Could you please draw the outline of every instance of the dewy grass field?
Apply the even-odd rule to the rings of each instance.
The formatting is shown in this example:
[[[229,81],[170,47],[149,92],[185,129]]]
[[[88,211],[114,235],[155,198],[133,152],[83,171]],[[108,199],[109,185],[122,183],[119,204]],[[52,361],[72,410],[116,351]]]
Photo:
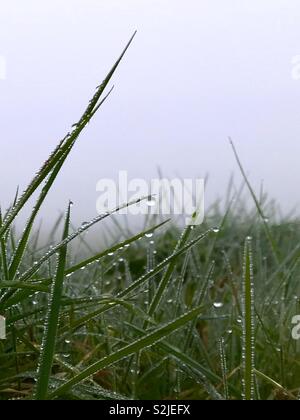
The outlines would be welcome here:
[[[268,203],[264,194],[256,196],[249,183],[234,149],[245,183],[240,190],[229,189],[226,210],[222,212],[218,203],[207,211],[204,224],[196,227],[188,226],[182,230],[168,222],[151,218],[142,233],[133,236],[120,230],[118,243],[86,259],[74,260],[71,244],[94,225],[112,217],[119,209],[112,210],[71,232],[72,203],[68,203],[64,223],[57,223],[46,248],[40,248],[34,225],[42,205],[79,136],[106,99],[104,92],[127,48],[94,95],[82,117],[42,166],[23,194],[17,195],[11,207],[0,217],[0,313],[6,320],[6,339],[0,341],[0,399],[7,399],[118,399],[180,399],[211,400],[232,399],[298,399],[300,388],[299,342],[292,338],[292,318],[300,312],[299,297],[299,222],[291,218],[281,219],[273,203]],[[34,193],[39,195],[22,234],[18,237],[14,229],[15,221]],[[252,210],[243,204],[243,186],[255,202]],[[61,239],[53,243],[59,230]]]

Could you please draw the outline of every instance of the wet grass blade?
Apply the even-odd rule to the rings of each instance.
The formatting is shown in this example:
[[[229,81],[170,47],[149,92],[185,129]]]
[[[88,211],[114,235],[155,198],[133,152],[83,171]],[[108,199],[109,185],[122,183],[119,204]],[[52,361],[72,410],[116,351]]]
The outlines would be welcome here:
[[[281,258],[275,241],[270,230],[269,226],[267,222],[267,219],[265,215],[257,197],[252,187],[244,169],[242,164],[235,146],[232,140],[233,139],[229,139],[238,165],[242,175],[249,190],[262,221],[266,235],[270,243],[273,254],[275,259],[277,263],[280,263]]]
[[[55,351],[61,303],[66,262],[67,254],[67,244],[61,248],[59,253],[57,270],[55,280],[54,280],[50,297],[49,308],[45,324],[44,334],[40,357],[40,361],[37,374],[37,383],[35,393],[35,399],[40,400],[44,400],[47,394],[51,373]],[[63,240],[68,237],[70,220],[71,204],[69,204],[65,224],[63,235]]]
[[[4,221],[0,229],[0,239],[9,228],[19,213],[23,208],[34,192],[36,191],[43,181],[51,172],[61,158],[65,159],[70,152],[78,137],[102,104],[105,99],[99,103],[98,103],[104,91],[125,54],[129,47],[136,33],[135,31],[122,53],[100,86],[98,87],[96,92],[77,124],[74,125],[74,130],[66,135],[60,142],[38,172],[37,173],[24,192],[18,199],[6,216]]]
[[[123,359],[142,350],[143,349],[153,345],[175,331],[181,328],[200,314],[203,309],[202,307],[197,307],[170,323],[163,325],[152,332],[146,335],[142,338],[126,346],[95,363],[67,382],[49,395],[50,399],[60,396],[70,389],[75,385],[80,383],[99,371],[118,362]]]
[[[0,282],[0,290],[5,289],[10,289],[23,290],[25,289],[29,291],[34,293],[39,291],[48,293],[49,289],[48,287],[41,284],[19,283],[21,282]],[[25,296],[28,297],[28,294]],[[19,301],[16,303],[20,303]]]
[[[295,400],[299,401],[299,398],[298,398],[276,381],[263,373],[262,372],[255,369],[254,371],[257,377],[261,378],[261,379],[270,384],[275,388],[279,390],[282,394],[288,396],[290,400]]]
[[[211,385],[214,383],[221,383],[221,377],[220,377],[206,367],[202,365],[196,360],[189,356],[187,351],[183,350],[183,351],[166,341],[162,341],[157,344],[158,349],[168,356],[172,356],[175,359],[180,361],[184,365],[185,365],[194,371],[198,373],[199,376],[202,381],[211,381]],[[145,334],[143,329],[139,328],[136,326],[131,324],[127,324],[138,334],[142,336]]]
[[[243,396],[245,400],[254,400],[255,383],[254,379],[255,357],[255,323],[254,319],[255,315],[254,304],[254,294],[253,273],[252,250],[252,238],[247,238],[245,242],[244,259],[243,288],[243,339],[242,348],[243,374],[244,374],[243,383],[244,394]]]
[[[86,267],[93,263],[98,261],[108,255],[114,253],[123,248],[129,245],[134,243],[141,238],[148,234],[152,233],[169,222],[169,219],[165,221],[146,230],[136,235],[131,238],[113,246],[98,254],[75,265],[75,266],[71,267],[66,271],[66,275],[72,274],[76,272],[81,269]]]
[[[205,278],[204,284],[199,287],[199,291],[196,297],[196,302],[194,303],[198,306],[202,305],[204,302],[205,297],[208,291],[210,282],[211,282],[213,274],[215,267],[215,262],[213,261],[210,266],[207,274]],[[193,339],[193,331],[195,330],[196,326],[195,320],[189,328],[187,332],[186,343],[185,341],[184,351],[186,352],[188,348],[192,345]]]
[[[0,239],[1,257],[0,259],[1,263],[2,272],[4,277],[4,280],[8,281],[9,277],[8,268],[7,256],[6,243],[5,238],[1,237]],[[2,225],[2,213],[0,208],[0,228]]]
[[[21,239],[18,245],[9,268],[9,280],[13,280],[16,274],[23,257],[35,219],[39,212],[43,203],[47,196],[63,165],[68,155],[65,155],[58,163],[52,172],[43,189],[34,207],[29,219],[27,223]]]
[[[227,400],[231,399],[229,397],[229,392],[227,376],[228,376],[227,366],[226,353],[225,346],[225,342],[224,338],[222,338],[219,340],[219,344],[220,356],[221,364],[223,383],[224,391],[225,395],[225,399]]]
[[[159,284],[152,301],[151,301],[148,313],[151,318],[158,307],[171,279],[173,273],[176,265],[177,259],[173,258],[168,266],[166,271],[163,276]],[[192,231],[192,226],[187,226],[184,231],[181,237],[177,243],[175,248],[174,253],[175,254],[186,244]],[[145,324],[144,329],[148,326]]]

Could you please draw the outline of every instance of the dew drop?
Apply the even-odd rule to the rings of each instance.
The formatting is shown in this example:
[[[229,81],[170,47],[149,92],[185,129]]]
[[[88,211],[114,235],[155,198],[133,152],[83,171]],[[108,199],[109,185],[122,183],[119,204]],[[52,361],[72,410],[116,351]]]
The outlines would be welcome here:
[[[152,238],[153,237],[153,233],[148,233],[144,235],[146,236],[144,237],[148,238]]]
[[[147,202],[146,202],[148,207],[154,207],[156,204],[156,202],[154,198],[150,196],[149,195]]]

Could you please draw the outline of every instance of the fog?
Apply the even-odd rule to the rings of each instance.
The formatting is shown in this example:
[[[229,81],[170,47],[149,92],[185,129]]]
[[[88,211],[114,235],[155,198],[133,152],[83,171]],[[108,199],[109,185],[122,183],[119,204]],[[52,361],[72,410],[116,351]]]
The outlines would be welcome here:
[[[70,126],[77,121],[93,93],[135,30],[138,34],[112,80],[115,87],[113,93],[79,140],[44,207],[44,214],[51,223],[59,210],[65,208],[68,198],[74,201],[75,220],[94,216],[96,212],[96,183],[103,178],[117,178],[120,170],[128,170],[129,177],[150,179],[157,176],[158,166],[166,176],[201,177],[210,174],[205,196],[208,203],[219,197],[224,196],[231,173],[235,173],[236,183],[241,179],[228,139],[229,135],[233,139],[254,188],[258,191],[262,182],[266,191],[287,211],[299,203],[300,102],[300,3],[296,0],[180,0],[104,0],[48,0],[6,1],[0,0],[0,202],[6,206],[13,197],[18,184],[23,189],[60,139],[70,130]]]

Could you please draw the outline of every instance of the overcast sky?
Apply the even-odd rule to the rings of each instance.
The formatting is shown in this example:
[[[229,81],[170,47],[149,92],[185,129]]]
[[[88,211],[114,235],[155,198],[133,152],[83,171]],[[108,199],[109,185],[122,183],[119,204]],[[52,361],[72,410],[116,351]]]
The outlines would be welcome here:
[[[200,177],[209,172],[210,180],[206,191],[207,201],[223,195],[232,170],[240,178],[227,137],[233,138],[253,185],[258,189],[262,180],[271,196],[277,198],[285,210],[299,203],[300,155],[300,75],[298,67],[300,52],[300,0],[42,0],[0,0],[0,202],[8,204],[18,184],[24,187],[43,160],[79,117],[95,88],[105,75],[135,29],[139,32],[114,78],[115,91],[77,144],[46,205],[49,214],[63,208],[70,197],[75,203],[78,217],[89,217],[95,215],[96,183],[100,178],[117,177],[119,170],[129,170],[129,177],[156,177],[158,164],[167,176]]]

